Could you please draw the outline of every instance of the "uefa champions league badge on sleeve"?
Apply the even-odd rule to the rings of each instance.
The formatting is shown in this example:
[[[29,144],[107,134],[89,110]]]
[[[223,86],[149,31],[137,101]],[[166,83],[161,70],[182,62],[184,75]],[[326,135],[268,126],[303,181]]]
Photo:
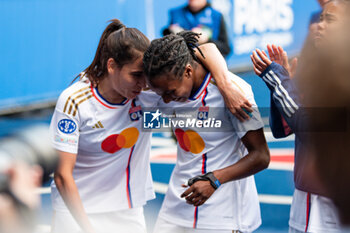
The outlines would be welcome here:
[[[131,121],[137,121],[141,118],[143,114],[142,111],[141,106],[136,106],[129,109],[129,114]]]
[[[58,128],[62,133],[69,134],[73,133],[76,129],[77,127],[75,122],[69,119],[63,119],[58,122]]]
[[[207,120],[208,118],[209,111],[209,107],[207,106],[203,106],[198,109],[197,119],[200,120]]]

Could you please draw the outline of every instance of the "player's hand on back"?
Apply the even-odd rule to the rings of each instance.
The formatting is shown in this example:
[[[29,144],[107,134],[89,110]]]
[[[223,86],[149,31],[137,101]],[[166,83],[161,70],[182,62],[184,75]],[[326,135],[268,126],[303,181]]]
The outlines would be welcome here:
[[[213,194],[215,190],[212,186],[209,181],[197,181],[188,188],[185,192],[181,194],[181,198],[185,198],[187,203],[195,206],[199,206],[205,203],[207,199],[209,199],[212,194]],[[183,185],[183,187],[187,187],[189,186]]]

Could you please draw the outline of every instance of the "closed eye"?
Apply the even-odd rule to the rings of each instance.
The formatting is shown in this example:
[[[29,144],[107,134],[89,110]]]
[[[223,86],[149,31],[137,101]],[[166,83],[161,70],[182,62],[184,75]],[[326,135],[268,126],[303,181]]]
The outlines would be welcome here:
[[[142,72],[131,72],[130,74],[135,77],[143,77],[144,73]]]
[[[324,19],[328,22],[333,22],[337,20],[337,19],[334,15],[330,14],[326,14],[324,17]]]

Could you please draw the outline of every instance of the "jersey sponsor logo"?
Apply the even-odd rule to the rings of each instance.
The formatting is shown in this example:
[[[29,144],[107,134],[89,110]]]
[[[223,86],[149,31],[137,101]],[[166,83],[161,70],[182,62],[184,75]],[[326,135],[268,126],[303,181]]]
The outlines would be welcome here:
[[[100,121],[99,121],[91,128],[104,128],[104,127]]]
[[[208,119],[209,107],[207,106],[202,106],[204,107],[200,107],[198,111],[197,118],[199,120],[206,120]]]
[[[63,119],[58,122],[58,129],[62,132],[66,134],[70,134],[74,132],[75,131],[77,127],[74,121],[73,121],[69,119]]]
[[[63,112],[68,114],[72,114],[72,116],[75,116],[77,112],[78,108],[79,105],[85,101],[89,99],[93,96],[90,88],[87,85],[87,87],[80,89],[70,95],[67,99],[64,107]]]
[[[123,148],[129,148],[133,147],[136,143],[138,139],[139,133],[138,129],[134,127],[130,127],[132,128],[127,128],[122,131],[121,133],[117,134],[113,134],[104,139],[102,143],[101,144],[101,149],[106,152],[112,154],[118,151]]]
[[[129,114],[131,121],[135,121],[139,120],[142,116],[143,115],[142,112],[141,106],[135,106],[137,107],[133,107],[129,109]]]
[[[78,142],[77,139],[70,137],[66,137],[58,135],[56,135],[54,140],[57,142],[62,143],[64,143],[72,145],[78,144],[76,143]]]
[[[201,136],[196,132],[192,130],[187,130],[185,131],[179,128],[178,127],[175,131],[175,134],[178,142],[180,146],[184,151],[194,153],[192,154],[197,154],[202,152],[203,151],[205,147],[205,143]]]

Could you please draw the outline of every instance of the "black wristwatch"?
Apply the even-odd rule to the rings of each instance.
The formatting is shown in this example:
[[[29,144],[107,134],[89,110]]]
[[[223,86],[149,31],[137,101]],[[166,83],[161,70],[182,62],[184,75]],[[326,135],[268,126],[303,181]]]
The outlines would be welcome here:
[[[221,186],[221,184],[217,178],[216,178],[212,172],[208,172],[208,173],[201,175],[199,175],[189,179],[187,183],[190,186],[196,182],[200,180],[207,181],[209,181],[211,185],[215,190]]]

